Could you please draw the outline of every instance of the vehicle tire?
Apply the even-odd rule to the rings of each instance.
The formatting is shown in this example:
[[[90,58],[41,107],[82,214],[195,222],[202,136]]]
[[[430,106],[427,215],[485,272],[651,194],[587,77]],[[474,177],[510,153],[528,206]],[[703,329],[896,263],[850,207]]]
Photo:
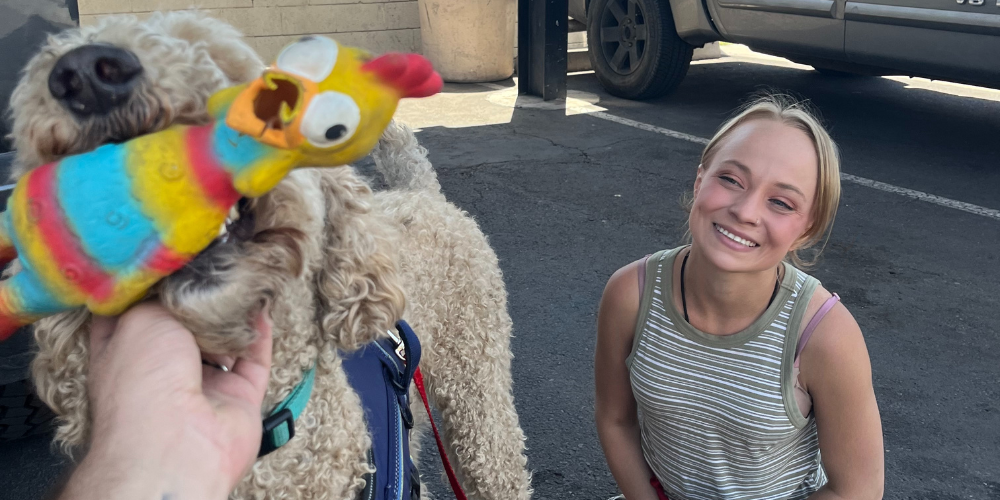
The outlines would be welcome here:
[[[0,386],[0,442],[5,442],[20,438],[47,432],[51,429],[51,425],[54,415],[51,411],[35,394],[29,380],[20,380]]]
[[[47,406],[35,395],[32,384],[28,378],[29,366],[35,350],[32,328],[26,327],[19,330],[0,344],[0,443],[48,431],[54,415]]]
[[[592,0],[588,10],[588,34],[589,56],[599,82],[612,95],[629,99],[647,99],[662,96],[674,90],[684,77],[690,64],[694,47],[684,41],[677,35],[672,15],[667,0]]]
[[[55,414],[35,395],[32,385],[28,379],[28,371],[34,348],[32,329],[28,326],[20,329],[7,339],[0,343],[0,442],[5,442],[24,437],[49,431]],[[14,156],[14,152],[0,153],[0,174],[4,179],[8,177]],[[0,208],[4,207],[11,190],[0,192]]]

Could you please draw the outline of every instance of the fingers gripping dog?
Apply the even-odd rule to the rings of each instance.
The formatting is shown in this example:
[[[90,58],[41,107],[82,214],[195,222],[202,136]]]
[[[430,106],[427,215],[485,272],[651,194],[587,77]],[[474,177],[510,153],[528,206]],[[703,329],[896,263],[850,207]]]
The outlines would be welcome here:
[[[153,284],[180,268],[222,235],[228,216],[241,198],[255,198],[273,189],[293,168],[305,166],[343,166],[361,158],[374,147],[402,97],[426,97],[439,91],[443,82],[427,60],[416,54],[389,54],[373,59],[360,49],[343,46],[326,37],[307,37],[286,48],[257,81],[220,91],[209,99],[208,108],[215,121],[202,126],[175,126],[119,144],[111,144],[34,169],[19,179],[0,222],[0,264],[19,258],[22,270],[0,284],[0,341],[20,327],[55,313],[84,305],[97,314],[116,315],[143,296]]]

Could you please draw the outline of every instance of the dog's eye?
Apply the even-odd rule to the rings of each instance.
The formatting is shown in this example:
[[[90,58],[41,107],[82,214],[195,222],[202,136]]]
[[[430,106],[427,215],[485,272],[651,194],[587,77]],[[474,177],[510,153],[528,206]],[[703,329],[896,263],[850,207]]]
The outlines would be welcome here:
[[[360,111],[358,106],[352,98],[342,93],[331,91],[325,91],[314,97],[310,102],[303,116],[301,130],[304,137],[314,146],[322,148],[327,148],[341,144],[351,138],[357,129],[360,122]]]
[[[308,79],[315,82],[321,82],[329,76],[336,62],[338,55],[338,46],[333,40],[320,36],[307,36],[282,50],[276,61],[276,66],[282,70]]]

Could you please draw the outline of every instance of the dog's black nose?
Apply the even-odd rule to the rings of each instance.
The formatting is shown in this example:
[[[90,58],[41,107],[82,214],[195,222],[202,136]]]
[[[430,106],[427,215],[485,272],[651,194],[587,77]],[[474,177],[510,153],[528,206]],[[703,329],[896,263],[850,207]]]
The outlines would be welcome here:
[[[57,61],[49,76],[48,85],[51,95],[60,101],[73,112],[80,116],[88,116],[96,114],[105,114],[128,100],[143,69],[136,55],[129,51],[109,45],[91,44],[76,48],[66,53]]]

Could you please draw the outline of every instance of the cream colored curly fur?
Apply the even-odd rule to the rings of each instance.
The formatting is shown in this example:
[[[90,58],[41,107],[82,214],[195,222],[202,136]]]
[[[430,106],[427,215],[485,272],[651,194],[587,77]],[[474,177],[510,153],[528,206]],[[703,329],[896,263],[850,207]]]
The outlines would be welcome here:
[[[253,205],[254,230],[249,242],[215,245],[180,272],[163,281],[153,294],[194,332],[205,352],[237,354],[254,339],[247,321],[263,303],[270,303],[274,327],[274,363],[262,414],[286,396],[314,362],[318,369],[313,397],[296,424],[297,438],[259,461],[231,497],[235,499],[352,499],[362,487],[370,441],[359,399],[347,382],[338,350],[351,350],[383,334],[396,320],[405,317],[419,333],[424,351],[422,366],[433,402],[442,414],[445,443],[470,499],[527,499],[531,494],[522,434],[513,403],[510,368],[511,323],[506,307],[506,291],[495,253],[473,219],[445,199],[424,150],[407,128],[392,124],[373,155],[391,190],[375,193],[351,167],[297,171]],[[143,22],[126,16],[109,18],[97,26],[56,35],[28,65],[12,98],[13,138],[17,151],[15,175],[54,159],[178,123],[203,123],[207,96],[220,88],[258,76],[262,63],[231,26],[196,13],[182,12],[155,16]],[[86,393],[88,313],[80,310],[45,319],[35,326],[39,352],[31,370],[40,395],[60,416],[55,440],[66,453],[79,454],[88,438],[89,418]],[[47,94],[45,81],[58,56],[74,48],[92,42],[109,43],[136,53],[144,67],[143,79],[132,99],[106,117],[78,121]],[[416,424],[410,452],[416,457],[427,422],[421,408],[413,407]]]

